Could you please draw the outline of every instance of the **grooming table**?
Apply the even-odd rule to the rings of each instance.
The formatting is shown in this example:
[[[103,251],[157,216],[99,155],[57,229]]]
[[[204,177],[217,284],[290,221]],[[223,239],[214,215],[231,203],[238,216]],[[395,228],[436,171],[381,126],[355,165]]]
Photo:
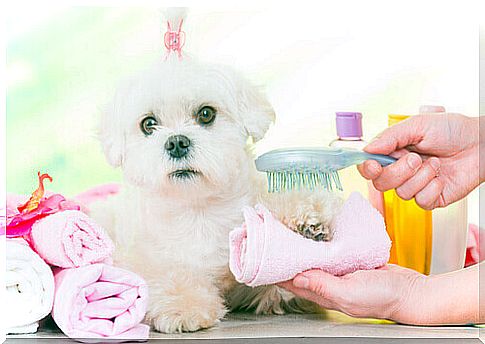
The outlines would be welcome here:
[[[479,339],[479,328],[467,326],[426,327],[398,325],[391,322],[368,319],[359,319],[351,318],[337,312],[328,312],[328,315],[318,314],[299,314],[260,316],[248,313],[231,313],[219,324],[212,328],[192,333],[176,334],[164,334],[156,332],[151,332],[149,342],[160,342],[167,340],[182,344],[194,342],[239,343],[354,343],[475,343],[482,343]],[[9,335],[6,343],[40,343],[71,342],[50,323],[43,325],[38,333],[29,335]]]

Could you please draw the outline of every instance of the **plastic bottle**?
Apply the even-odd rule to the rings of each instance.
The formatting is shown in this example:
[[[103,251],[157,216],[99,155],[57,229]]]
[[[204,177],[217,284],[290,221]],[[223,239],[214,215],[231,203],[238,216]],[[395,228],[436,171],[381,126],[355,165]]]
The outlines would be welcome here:
[[[432,216],[431,211],[424,210],[416,204],[414,199],[410,200],[404,200],[399,197],[394,189],[384,192],[384,216],[387,230],[392,242],[390,258],[389,262],[398,265],[413,269],[424,274],[429,274],[431,261],[432,237]],[[390,114],[388,117],[388,125],[391,126],[409,117],[405,115],[400,115]]]
[[[349,148],[358,150],[362,150],[367,144],[367,142],[363,140],[362,115],[360,112],[336,112],[336,128],[338,138],[330,142],[329,146],[336,148]],[[355,166],[350,166],[338,172],[343,188],[343,195],[346,199],[352,191],[359,191],[364,197],[369,199],[373,192],[379,193],[381,195],[376,199],[382,199],[382,195],[378,191],[373,188],[372,184],[362,177]],[[377,208],[380,204],[372,204]],[[379,207],[383,208],[382,203]]]
[[[387,230],[392,241],[391,254],[389,262],[413,269],[424,274],[432,274],[443,273],[456,270],[463,267],[465,258],[466,248],[467,222],[466,199],[443,209],[436,209],[431,212],[421,208],[415,203],[414,199],[409,201],[403,200],[398,196],[395,190],[389,190],[384,193],[384,214]],[[398,115],[390,114],[388,120],[390,126],[410,117],[406,115]]]
[[[468,229],[467,208],[467,200],[465,198],[444,208],[437,208],[432,211],[432,249],[430,274],[439,274],[457,270],[463,267],[465,261]],[[441,106],[427,106],[420,107],[420,114],[431,113],[445,113],[445,108]]]

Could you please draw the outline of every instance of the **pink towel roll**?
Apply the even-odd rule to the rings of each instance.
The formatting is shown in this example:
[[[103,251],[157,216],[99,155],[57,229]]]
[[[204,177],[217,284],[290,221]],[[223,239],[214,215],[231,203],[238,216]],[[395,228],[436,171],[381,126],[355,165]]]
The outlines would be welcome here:
[[[385,228],[384,220],[379,212],[374,208],[359,193],[352,193],[344,204],[334,223],[334,236],[330,242],[317,242],[303,237],[287,228],[280,222],[262,205],[257,205],[255,209],[248,207],[243,209],[245,222],[242,227],[234,229],[230,234],[230,269],[237,281],[253,287],[261,285],[273,284],[291,279],[299,273],[311,269],[318,268],[335,275],[342,275],[364,269],[372,269],[385,265],[389,258],[391,242]]]
[[[72,269],[58,269],[54,270],[55,290],[54,305],[52,311],[52,317],[61,330],[69,337],[81,340],[83,339],[98,338],[124,340],[147,340],[149,332],[149,326],[141,323],[145,315],[148,295],[147,285],[142,278],[131,272],[105,264],[95,264]]]
[[[79,267],[94,263],[103,262],[110,262],[111,256],[114,249],[114,244],[104,230],[85,214],[77,210],[68,210],[56,213],[36,221],[33,225],[30,235],[32,247],[48,264],[65,268]]]

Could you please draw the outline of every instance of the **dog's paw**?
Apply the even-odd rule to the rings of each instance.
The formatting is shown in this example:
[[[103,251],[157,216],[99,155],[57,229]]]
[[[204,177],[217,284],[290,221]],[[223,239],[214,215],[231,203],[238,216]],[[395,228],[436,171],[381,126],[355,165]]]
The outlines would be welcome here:
[[[219,317],[209,313],[193,312],[189,310],[178,313],[166,314],[162,314],[152,320],[152,325],[157,331],[165,333],[193,332],[202,329],[212,327],[219,321]]]
[[[290,227],[292,230],[298,233],[306,238],[311,239],[317,241],[327,241],[331,240],[332,232],[329,225],[324,224],[319,222],[307,222],[299,221],[297,224]]]
[[[293,231],[307,238],[317,241],[328,241],[332,239],[333,235],[333,220],[336,214],[340,211],[343,201],[340,195],[336,193],[324,191],[309,191],[303,190],[301,191],[294,191],[276,195],[272,195],[265,200],[268,206],[285,225]]]
[[[332,231],[328,219],[321,216],[321,213],[319,213],[307,206],[306,212],[300,212],[291,217],[286,217],[284,221],[288,228],[306,238],[311,239],[317,241],[328,241],[332,239]]]
[[[214,326],[220,319],[224,317],[226,310],[222,304],[215,304],[195,305],[191,306],[186,304],[184,305],[188,307],[182,307],[178,308],[173,306],[166,309],[159,314],[155,315],[151,314],[150,319],[151,324],[157,331],[165,333],[171,333],[192,332]]]

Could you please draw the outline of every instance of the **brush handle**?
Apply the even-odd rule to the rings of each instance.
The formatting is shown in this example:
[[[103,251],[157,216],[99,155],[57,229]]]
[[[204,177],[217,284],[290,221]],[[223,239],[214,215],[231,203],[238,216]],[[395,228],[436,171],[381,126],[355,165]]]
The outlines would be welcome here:
[[[389,165],[397,161],[398,160],[390,156],[379,154],[372,154],[364,152],[361,152],[363,160],[374,160],[381,164],[384,167]]]

